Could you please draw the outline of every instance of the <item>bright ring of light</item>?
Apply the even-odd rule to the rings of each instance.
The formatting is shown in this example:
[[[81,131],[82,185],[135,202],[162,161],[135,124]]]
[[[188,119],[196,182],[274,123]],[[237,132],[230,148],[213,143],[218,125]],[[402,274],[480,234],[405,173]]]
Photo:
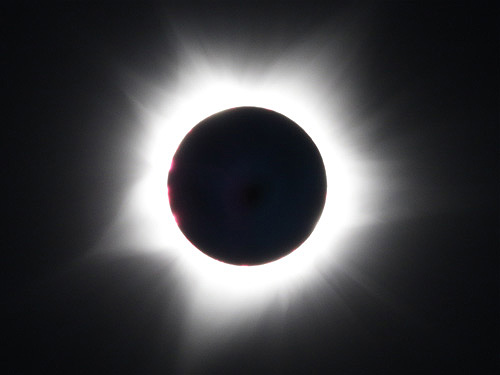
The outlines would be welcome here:
[[[256,312],[265,307],[267,302],[278,298],[288,301],[317,279],[315,268],[332,260],[340,249],[338,241],[345,230],[359,219],[357,204],[360,182],[354,155],[345,142],[346,135],[329,86],[321,87],[321,78],[314,70],[296,69],[278,64],[267,74],[242,75],[223,69],[208,68],[202,64],[184,67],[185,74],[180,74],[177,87],[169,87],[149,98],[134,99],[145,127],[143,142],[139,147],[140,158],[147,163],[142,175],[130,192],[123,211],[117,219],[115,234],[105,246],[123,254],[129,249],[152,253],[167,258],[169,264],[174,264],[175,278],[184,289],[183,294],[191,322],[221,322],[229,316],[225,323],[236,324],[235,316],[242,313]],[[170,165],[175,152],[187,132],[206,117],[226,109],[242,106],[262,107],[281,113],[303,128],[315,143],[322,156],[327,176],[328,191],[323,213],[312,234],[299,248],[286,257],[264,265],[249,267],[236,266],[219,262],[205,255],[193,246],[180,231],[170,210],[167,191],[167,182]]]
[[[353,214],[352,200],[354,189],[345,150],[335,142],[332,122],[321,110],[321,106],[314,102],[314,96],[297,82],[279,77],[271,84],[244,83],[227,77],[225,79],[204,77],[194,90],[185,90],[174,105],[168,103],[171,110],[164,116],[156,117],[148,148],[149,171],[140,183],[134,197],[136,210],[149,218],[156,232],[150,231],[158,244],[162,243],[176,258],[180,259],[187,277],[196,280],[206,288],[216,290],[226,298],[238,296],[261,295],[284,283],[289,286],[295,280],[307,277],[315,261],[322,257],[331,255],[337,234],[351,221]],[[217,262],[200,252],[182,235],[169,208],[166,182],[171,161],[176,150],[186,133],[203,119],[219,111],[240,106],[251,106],[267,108],[283,114],[299,124],[313,139],[322,155],[327,173],[328,193],[323,214],[314,231],[302,246],[287,257],[266,265],[244,268]]]

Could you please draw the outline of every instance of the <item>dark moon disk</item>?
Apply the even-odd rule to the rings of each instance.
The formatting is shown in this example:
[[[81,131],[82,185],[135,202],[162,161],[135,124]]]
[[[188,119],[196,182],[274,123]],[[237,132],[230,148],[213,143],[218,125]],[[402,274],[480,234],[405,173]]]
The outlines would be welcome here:
[[[270,110],[254,107],[238,107],[217,113],[200,122],[184,138],[174,156],[168,178],[169,201],[178,226],[188,240],[206,255],[223,262],[238,265],[259,265],[276,260],[290,253],[304,242],[312,232],[322,212],[325,203],[327,186],[325,169],[320,153],[312,140],[301,127],[283,115]]]

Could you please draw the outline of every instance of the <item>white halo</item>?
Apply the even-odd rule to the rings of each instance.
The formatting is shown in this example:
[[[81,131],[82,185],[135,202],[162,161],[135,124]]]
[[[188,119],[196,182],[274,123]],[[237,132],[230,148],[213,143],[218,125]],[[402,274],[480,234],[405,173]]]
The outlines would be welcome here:
[[[331,89],[332,81],[324,79],[325,67],[317,61],[312,65],[304,51],[297,51],[290,65],[290,56],[276,62],[264,72],[260,69],[240,71],[230,69],[226,65],[210,63],[202,52],[186,60],[177,73],[176,84],[149,90],[150,95],[128,93],[138,107],[144,129],[136,141],[138,155],[145,165],[142,175],[131,188],[114,226],[105,237],[99,247],[109,254],[143,253],[153,255],[174,266],[173,272],[182,296],[176,303],[182,303],[186,312],[184,326],[185,344],[190,350],[204,342],[203,338],[217,336],[222,344],[224,334],[229,335],[233,329],[246,329],[242,323],[257,319],[263,311],[272,305],[285,311],[295,299],[320,281],[317,270],[318,265],[332,264],[341,255],[347,230],[373,218],[361,209],[358,202],[369,203],[377,197],[370,191],[377,179],[374,167],[368,174],[366,166],[356,151],[343,115],[346,98]],[[310,237],[297,249],[287,256],[274,262],[258,266],[244,267],[221,263],[209,257],[194,247],[180,231],[170,210],[167,191],[167,181],[173,155],[186,134],[203,119],[222,110],[241,106],[263,107],[278,112],[289,118],[304,129],[319,149],[326,169],[328,191],[323,213]]]

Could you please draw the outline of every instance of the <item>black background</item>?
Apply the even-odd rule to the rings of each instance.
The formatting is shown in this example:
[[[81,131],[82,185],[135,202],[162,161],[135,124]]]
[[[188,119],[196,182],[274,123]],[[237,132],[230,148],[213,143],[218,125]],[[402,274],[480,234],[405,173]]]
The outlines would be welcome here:
[[[178,3],[143,5],[124,3],[15,3],[2,4],[3,53],[2,86],[4,90],[2,132],[5,143],[3,267],[3,362],[11,373],[131,373],[182,372],[176,361],[182,309],[174,303],[177,280],[153,260],[141,255],[80,267],[71,266],[95,244],[118,212],[128,185],[136,177],[124,166],[141,166],[133,152],[138,118],[115,72],[123,67],[150,81],[166,79],[165,64],[173,71],[179,62],[163,19],[181,17],[193,36],[197,31],[220,44],[238,42],[226,49],[235,54],[245,51],[255,58],[261,50],[266,57],[281,53],[273,47],[292,45],[320,24],[330,25],[325,30],[345,29],[362,40],[356,60],[351,61],[342,84],[357,91],[354,119],[364,120],[386,108],[390,113],[386,121],[364,138],[364,154],[367,159],[401,161],[406,168],[398,171],[408,187],[383,205],[420,207],[419,214],[381,222],[358,233],[345,269],[327,277],[347,307],[337,314],[334,297],[324,291],[308,298],[321,301],[322,308],[312,311],[306,301],[288,312],[280,338],[265,319],[249,334],[234,338],[234,343],[191,366],[194,373],[441,373],[449,369],[467,373],[493,373],[498,366],[498,47],[498,9],[485,4],[453,3],[260,3]],[[378,291],[368,288],[352,274],[365,276]]]

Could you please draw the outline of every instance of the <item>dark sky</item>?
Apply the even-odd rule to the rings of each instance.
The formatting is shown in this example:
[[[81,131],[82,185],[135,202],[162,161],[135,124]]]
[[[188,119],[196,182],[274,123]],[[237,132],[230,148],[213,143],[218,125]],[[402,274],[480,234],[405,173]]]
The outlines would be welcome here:
[[[263,65],[290,45],[307,42],[306,36],[315,31],[327,43],[336,43],[336,32],[345,31],[345,41],[360,42],[338,86],[351,88],[356,93],[349,109],[352,121],[370,119],[382,111],[388,114],[381,126],[363,137],[363,152],[368,159],[402,162],[398,177],[408,185],[381,205],[420,208],[420,213],[374,224],[357,233],[347,265],[327,278],[344,303],[340,313],[332,293],[310,290],[306,300],[291,307],[277,332],[271,310],[254,328],[232,338],[231,344],[214,350],[188,367],[194,373],[442,373],[446,371],[493,373],[499,363],[498,297],[499,202],[498,129],[498,9],[461,2],[321,4],[283,3],[200,3],[138,5],[106,1],[106,5],[66,2],[49,5],[33,2],[2,4],[4,23],[3,60],[4,112],[3,130],[5,176],[3,264],[4,362],[10,373],[182,373],[178,358],[183,313],[175,276],[165,267],[138,251],[136,256],[75,267],[75,263],[97,243],[119,211],[129,185],[136,177],[124,170],[124,165],[141,165],[132,151],[140,133],[139,118],[120,81],[118,72],[125,70],[151,81],[165,81],[181,62],[175,50],[176,35],[165,20],[181,20],[186,37],[218,45],[228,59],[243,54]],[[382,293],[375,293],[352,274],[367,278]],[[322,301],[312,307],[307,300]]]

